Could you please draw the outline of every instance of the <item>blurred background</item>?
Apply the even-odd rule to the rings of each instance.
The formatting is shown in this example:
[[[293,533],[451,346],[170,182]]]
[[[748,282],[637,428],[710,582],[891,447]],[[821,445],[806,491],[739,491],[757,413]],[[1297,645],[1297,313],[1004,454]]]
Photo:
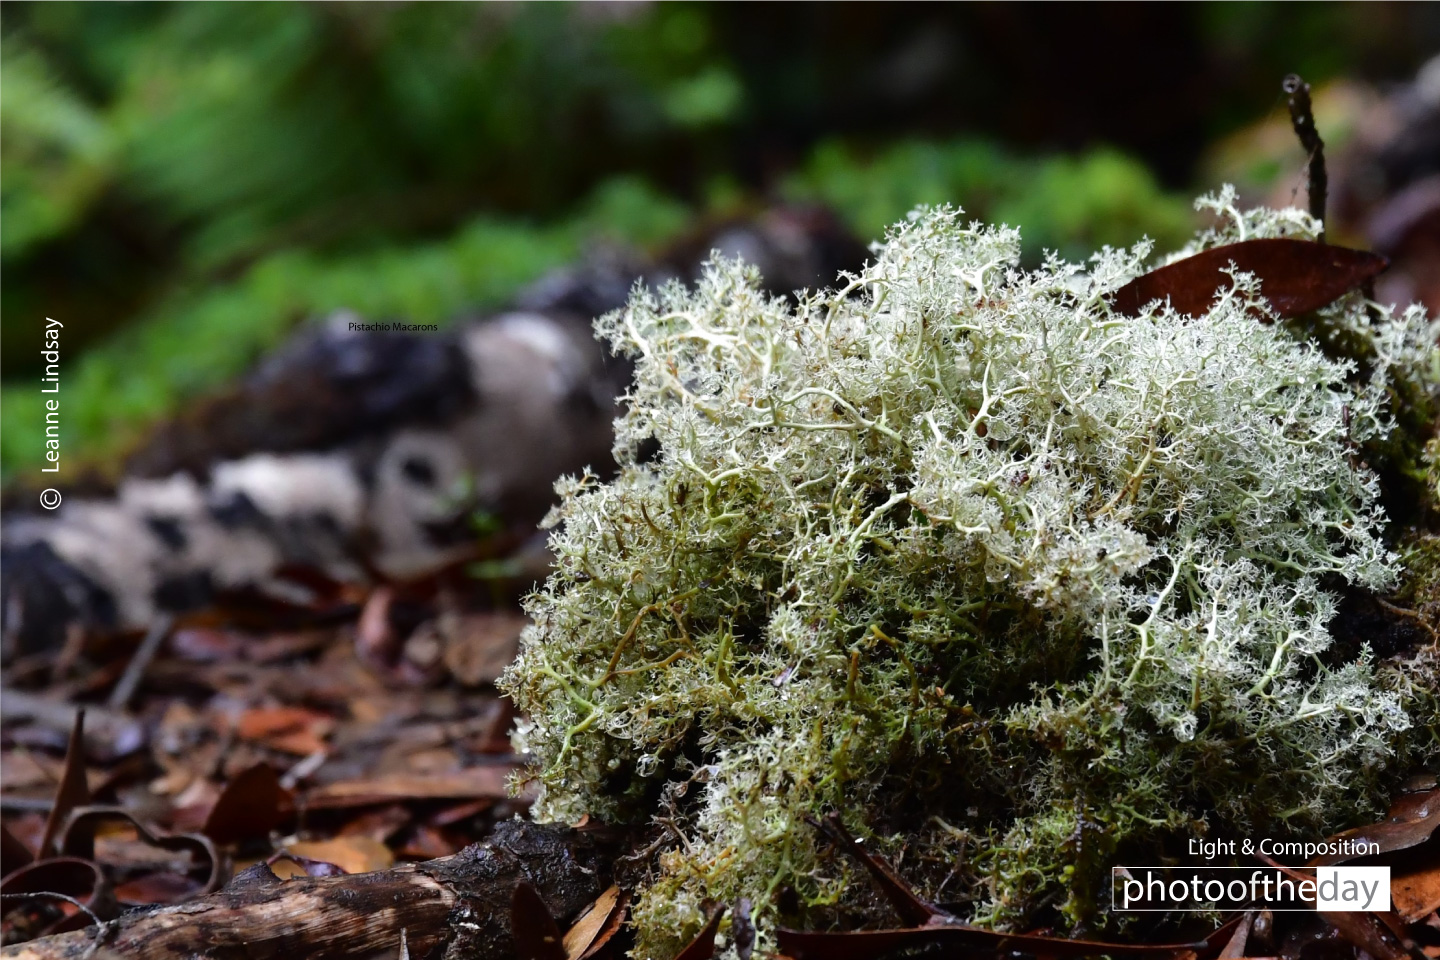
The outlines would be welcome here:
[[[344,307],[374,317],[446,324],[465,312],[495,307],[547,271],[607,243],[653,253],[705,222],[782,202],[823,203],[866,240],[920,202],[955,202],[977,217],[1021,226],[1032,262],[1050,248],[1072,257],[1149,235],[1163,248],[1183,241],[1196,224],[1192,196],[1233,181],[1249,199],[1304,203],[1304,158],[1290,131],[1279,81],[1294,70],[1315,85],[1318,124],[1336,159],[1337,240],[1373,241],[1375,200],[1431,174],[1435,145],[1409,168],[1382,149],[1405,124],[1423,66],[1440,48],[1440,5],[1391,3],[1126,5],[241,3],[4,3],[0,9],[0,315],[4,315],[0,463],[7,483],[34,473],[41,459],[40,339],[44,316],[61,320],[66,460],[104,472],[158,420],[233,379],[308,317]]]

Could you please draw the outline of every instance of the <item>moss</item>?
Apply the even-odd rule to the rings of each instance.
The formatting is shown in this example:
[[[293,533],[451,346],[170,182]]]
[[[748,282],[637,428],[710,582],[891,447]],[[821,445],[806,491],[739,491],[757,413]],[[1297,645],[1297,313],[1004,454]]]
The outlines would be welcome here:
[[[1378,481],[1350,447],[1389,433],[1394,383],[1426,392],[1436,328],[1415,311],[1394,315],[1350,296],[1325,315],[1370,345],[1364,372],[1275,325],[1254,322],[1259,287],[1244,275],[1200,322],[1157,307],[1138,319],[1112,315],[1105,296],[1144,270],[1149,246],[1099,252],[1085,268],[1051,259],[1039,271],[1020,270],[1018,232],[969,224],[947,207],[919,212],[893,230],[863,273],[795,305],[763,295],[753,268],[717,261],[695,289],[637,290],[627,308],[598,322],[601,334],[637,361],[636,382],[618,432],[619,477],[568,479],[551,523],[558,569],[528,606],[534,622],[505,684],[529,718],[517,737],[535,758],[539,817],[657,823],[669,834],[635,907],[640,956],[665,956],[699,924],[705,899],[752,899],[763,938],[784,904],[807,924],[871,918],[872,900],[805,823],[836,808],[930,894],[963,899],[971,921],[1005,927],[1045,920],[1073,928],[1101,922],[1108,865],[1191,835],[1325,830],[1374,810],[1411,720],[1412,684],[1376,678],[1370,653],[1327,659],[1334,579],[1374,591],[1395,585],[1400,565],[1383,543]],[[1237,211],[1228,192],[1208,201],[1231,222],[1196,245],[1249,236],[1310,234],[1315,224],[1299,211]]]

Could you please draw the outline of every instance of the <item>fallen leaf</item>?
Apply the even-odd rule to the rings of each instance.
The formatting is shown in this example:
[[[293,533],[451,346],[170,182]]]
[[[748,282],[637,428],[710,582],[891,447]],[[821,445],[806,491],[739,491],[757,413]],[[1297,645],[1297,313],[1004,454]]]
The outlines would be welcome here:
[[[722,905],[717,907],[702,929],[688,945],[677,954],[674,960],[709,960],[714,956],[715,948],[715,940],[720,922],[726,912],[726,908]]]
[[[283,851],[287,854],[332,863],[340,867],[348,874],[368,873],[387,869],[394,864],[395,858],[390,849],[383,843],[364,836],[353,835],[318,841],[304,841],[288,844]]]
[[[317,754],[323,755],[329,748],[324,735],[313,728],[307,728],[266,738],[263,742],[265,746],[278,751],[301,757]]]
[[[313,630],[300,632],[275,634],[253,641],[245,646],[245,658],[251,662],[265,664],[297,657],[325,647],[331,640],[333,635],[328,631]]]
[[[516,614],[499,612],[470,614],[446,613],[439,618],[439,632],[444,644],[444,664],[460,683],[470,686],[493,685],[517,654],[520,635],[529,622],[528,618]]]
[[[30,750],[21,748],[4,752],[0,757],[0,781],[7,792],[13,794],[31,788],[53,788],[56,782],[55,774],[38,760],[35,754]]]
[[[1406,960],[1413,957],[1410,952],[1374,912],[1343,912],[1317,911],[1318,916],[1331,926],[1351,945],[1380,960]],[[1314,881],[1314,873],[1307,874],[1293,868],[1282,865],[1268,856],[1257,852],[1254,857],[1298,882]]]
[[[77,807],[89,804],[91,799],[84,764],[84,722],[85,710],[76,710],[64,762],[64,767],[37,854],[35,859],[43,861],[55,855],[61,832],[72,811]],[[76,847],[72,852],[75,857],[89,858],[93,853],[93,844],[87,842]]]
[[[1440,910],[1440,863],[1391,877],[1391,898],[1392,908],[1405,923],[1415,923],[1432,913]]]
[[[410,811],[402,804],[391,804],[380,808],[361,812],[341,826],[338,832],[340,836],[364,836],[383,843],[389,839],[410,823],[412,817]]]
[[[1440,788],[1403,793],[1394,801],[1385,820],[1379,823],[1346,831],[1329,838],[1331,842],[1349,840],[1362,849],[1372,843],[1378,847],[1380,853],[1389,853],[1417,846],[1430,839],[1440,827]],[[1358,859],[1358,854],[1339,854],[1318,857],[1310,861],[1309,866],[1327,866]]]
[[[1179,313],[1198,318],[1210,310],[1218,292],[1230,288],[1233,281],[1226,271],[1231,269],[1255,275],[1261,282],[1261,293],[1280,317],[1292,317],[1318,309],[1374,278],[1388,266],[1388,260],[1376,254],[1310,241],[1290,239],[1257,239],[1213,248],[1150,272],[1123,286],[1112,295],[1111,308],[1120,315],[1137,316],[1149,301],[1167,301]]]
[[[578,960],[587,953],[598,936],[606,926],[620,899],[620,890],[618,886],[612,885],[587,907],[564,935],[563,944],[566,960]]]
[[[1321,911],[1320,916],[1333,926],[1351,944],[1379,960],[1408,960],[1412,955],[1374,913],[1366,912],[1335,912]]]
[[[75,809],[68,818],[61,837],[61,853],[76,857],[80,850],[89,849],[93,852],[96,834],[103,825],[119,822],[128,825],[132,836],[151,847],[175,853],[186,852],[189,856],[193,871],[205,870],[205,879],[201,884],[201,892],[208,893],[218,889],[224,879],[225,866],[209,836],[188,833],[168,834],[153,829],[119,806],[94,805]]]
[[[243,739],[257,741],[266,741],[272,738],[302,730],[318,730],[328,733],[336,725],[333,717],[301,707],[281,706],[246,710],[240,716],[236,726],[236,734]]]
[[[228,844],[265,837],[287,819],[292,809],[292,796],[280,785],[278,772],[266,764],[258,764],[236,776],[225,786],[206,819],[201,832],[219,844]]]
[[[624,926],[628,915],[629,893],[622,890],[619,902],[612,912],[606,923],[587,950],[581,955],[580,960],[589,960],[600,955],[607,945]]]
[[[514,940],[514,950],[517,960],[566,960],[566,953],[558,926],[548,907],[534,886],[524,880],[516,885],[512,895],[511,929]]]
[[[445,773],[422,775],[395,774],[371,779],[342,781],[314,788],[304,796],[308,808],[329,808],[362,805],[397,800],[482,798],[503,799],[507,796],[506,781],[512,768],[508,766],[485,765]]]
[[[412,859],[429,860],[452,855],[462,848],[465,843],[442,830],[420,823],[410,830],[397,851],[398,855]]]
[[[450,826],[485,812],[492,808],[496,801],[492,798],[486,797],[442,809],[430,817],[428,821],[432,826]]]

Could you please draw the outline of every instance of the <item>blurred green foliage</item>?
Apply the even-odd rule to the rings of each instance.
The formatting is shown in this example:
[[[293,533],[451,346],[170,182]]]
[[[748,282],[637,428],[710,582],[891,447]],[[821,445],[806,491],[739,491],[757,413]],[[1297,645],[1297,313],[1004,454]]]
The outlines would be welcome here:
[[[1022,227],[1028,260],[1038,263],[1043,250],[1054,250],[1075,260],[1104,244],[1127,245],[1146,235],[1166,246],[1176,246],[1190,235],[1196,222],[1188,198],[1162,190],[1148,169],[1134,158],[1104,147],[1076,156],[1025,157],[986,140],[964,139],[950,142],[902,141],[868,158],[838,140],[821,144],[805,167],[785,183],[785,191],[792,199],[822,202],[837,208],[861,236],[878,238],[887,226],[917,204],[958,203],[978,219]]]
[[[602,240],[655,248],[695,220],[779,197],[834,204],[862,237],[872,235],[918,202],[957,201],[974,215],[1022,225],[1031,257],[1046,247],[1072,253],[1149,234],[1168,241],[1187,228],[1185,158],[1239,102],[1264,110],[1296,44],[1328,51],[1314,69],[1342,71],[1380,50],[1403,71],[1418,32],[1402,8],[1347,5],[1075,11],[1057,6],[1040,19],[999,4],[902,8],[882,5],[520,4],[11,3],[0,17],[0,314],[4,314],[0,465],[8,479],[39,464],[37,356],[43,316],[62,320],[62,396],[67,466],[113,460],[155,418],[235,375],[306,317],[343,306],[369,314],[438,321],[499,304],[519,286]],[[1268,86],[1260,98],[1232,78],[1255,76]],[[1127,47],[1125,70],[1106,46]]]

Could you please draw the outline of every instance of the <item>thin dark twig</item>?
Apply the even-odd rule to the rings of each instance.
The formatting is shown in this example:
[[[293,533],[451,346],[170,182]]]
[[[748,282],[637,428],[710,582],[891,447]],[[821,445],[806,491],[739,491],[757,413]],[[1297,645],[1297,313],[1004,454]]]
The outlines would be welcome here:
[[[22,893],[0,894],[0,900],[12,900],[31,899],[39,897],[48,897],[63,900],[73,905],[91,917],[95,924],[102,924],[100,918],[87,906],[76,898],[60,893],[52,891],[31,891]]]
[[[1310,87],[1298,74],[1290,74],[1283,80],[1282,87],[1288,98],[1288,105],[1294,130],[1308,156],[1308,188],[1309,214],[1322,224],[1318,240],[1323,243],[1325,239],[1324,223],[1327,203],[1328,181],[1324,156],[1324,144],[1315,125],[1310,94]]]
[[[33,891],[24,893],[0,894],[0,901],[41,897],[56,898],[70,903],[88,915],[93,921],[93,936],[90,944],[80,960],[87,960],[95,955],[114,929],[113,921],[102,921],[96,913],[79,900],[64,894],[52,891]]]
[[[128,665],[124,674],[114,688],[108,701],[109,708],[113,710],[125,710],[164,640],[168,637],[175,622],[174,616],[168,613],[162,613],[153,621],[149,630]]]

